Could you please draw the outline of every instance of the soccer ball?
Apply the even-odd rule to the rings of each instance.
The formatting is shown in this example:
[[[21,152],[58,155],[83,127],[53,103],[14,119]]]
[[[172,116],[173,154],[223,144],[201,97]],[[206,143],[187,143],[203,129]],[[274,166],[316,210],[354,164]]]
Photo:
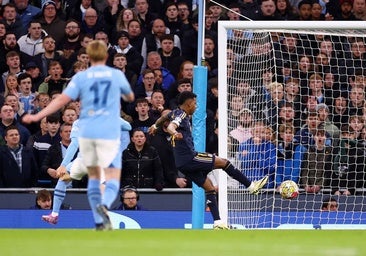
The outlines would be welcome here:
[[[286,180],[281,183],[279,191],[282,198],[285,199],[293,199],[297,197],[299,193],[299,190],[298,186],[294,181],[290,180]]]

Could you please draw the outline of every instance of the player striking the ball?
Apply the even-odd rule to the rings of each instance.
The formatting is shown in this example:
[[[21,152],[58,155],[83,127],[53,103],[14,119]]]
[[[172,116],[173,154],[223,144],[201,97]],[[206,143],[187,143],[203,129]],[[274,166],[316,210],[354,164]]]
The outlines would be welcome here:
[[[251,194],[258,194],[260,190],[268,181],[268,175],[259,180],[252,182],[236,168],[231,164],[229,160],[207,153],[200,153],[195,151],[193,141],[191,130],[190,116],[195,112],[197,105],[196,96],[193,92],[185,91],[178,96],[178,103],[179,107],[166,115],[159,118],[149,129],[150,134],[154,134],[157,128],[162,125],[165,121],[169,120],[170,122],[167,128],[168,133],[172,136],[172,141],[176,167],[190,179],[205,190],[207,203],[214,220],[214,229],[228,229],[226,224],[220,218],[217,202],[216,191],[211,181],[206,175],[214,169],[223,169],[227,174],[247,187]]]

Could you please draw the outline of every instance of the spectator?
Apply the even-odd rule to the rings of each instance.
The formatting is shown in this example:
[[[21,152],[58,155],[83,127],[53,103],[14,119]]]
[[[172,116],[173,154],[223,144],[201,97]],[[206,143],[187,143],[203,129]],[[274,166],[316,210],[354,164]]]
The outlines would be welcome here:
[[[289,0],[277,0],[275,1],[276,7],[276,11],[283,20],[294,20],[298,19],[298,15],[295,11],[295,9],[291,4]]]
[[[41,16],[38,20],[42,27],[46,32],[49,35],[58,43],[62,42],[65,36],[65,32],[66,22],[62,20],[57,16],[56,7],[56,3],[53,1],[48,0],[43,3],[42,8],[42,14]]]
[[[108,52],[107,66],[113,66],[113,58],[116,53],[116,52],[113,45],[110,42],[109,37],[106,32],[102,31],[98,31],[95,35],[95,40],[101,40],[105,42],[107,46]],[[90,43],[91,40],[93,40],[93,37],[90,35],[90,42],[89,39],[88,37],[87,39]],[[85,48],[86,48],[87,44],[86,42],[85,44],[81,45]]]
[[[192,29],[192,25],[190,20],[191,16],[191,13],[192,9],[190,9],[188,3],[182,1],[178,1],[177,5],[178,7],[178,14],[182,24],[181,25],[181,36],[182,36],[184,32],[189,30]],[[240,12],[240,10],[237,11]]]
[[[38,175],[38,169],[32,150],[26,148],[24,145],[20,144],[20,134],[19,130],[16,126],[10,125],[5,130],[4,138],[6,142],[6,145],[0,147],[0,188],[29,188],[35,186]],[[2,112],[5,109],[3,105]]]
[[[39,209],[42,210],[52,209],[53,202],[52,199],[52,194],[48,190],[44,189],[37,191],[36,201],[35,205],[30,208],[31,209],[35,210]],[[62,204],[60,209],[67,210],[71,209],[70,205]]]
[[[301,176],[300,185],[304,188],[307,193],[318,193],[323,188],[329,186],[332,167],[332,148],[325,145],[326,139],[326,131],[323,129],[318,129],[314,135],[315,144],[309,147],[309,150],[305,154],[301,169]]]
[[[103,11],[103,15],[105,23],[105,30],[107,34],[112,35],[113,32],[115,32],[115,27],[117,23],[118,21],[119,23],[120,14],[125,10],[120,1],[112,0],[108,0],[104,2],[108,3],[107,4]],[[131,9],[131,14],[133,13]]]
[[[233,148],[232,152],[237,152],[237,151],[239,144],[243,143],[250,139],[252,136],[252,131],[254,122],[254,118],[252,113],[251,110],[247,109],[248,108],[243,108],[239,113],[237,126],[232,130],[229,133],[229,141],[231,142],[228,144],[233,146]]]
[[[157,87],[155,83],[155,75],[152,69],[146,69],[142,72],[141,77],[142,75],[142,85],[137,85],[135,88],[135,94],[137,98],[140,97],[145,97],[150,103],[150,99],[153,92],[156,89],[161,89]]]
[[[0,130],[0,134],[4,139],[5,137],[5,131],[7,127],[12,126],[16,126],[19,132],[20,136],[20,143],[24,146],[25,146],[30,136],[30,133],[28,129],[17,121],[15,118],[15,113],[13,107],[5,104],[1,107],[0,112],[1,117]]]
[[[330,116],[330,120],[340,129],[342,124],[344,124],[348,123],[348,119],[349,117],[347,113],[348,111],[347,105],[348,106],[347,100],[348,96],[347,98],[344,94],[340,94],[339,96],[335,97],[333,101],[334,103],[332,108],[332,112]]]
[[[132,89],[134,90],[137,82],[137,74],[134,72],[128,67],[127,68],[128,62],[125,54],[116,52],[113,57],[113,66],[118,69],[122,71],[125,75],[130,84]]]
[[[281,15],[277,12],[276,11],[276,4],[274,0],[263,0],[261,3],[260,7],[260,11],[257,16],[257,17],[253,18],[256,20],[281,20],[283,19]]]
[[[133,10],[129,8],[125,8],[119,13],[118,17],[114,23],[113,24],[117,33],[121,31],[125,31],[128,32],[128,26],[130,21],[132,20],[136,20],[138,19],[137,16]]]
[[[104,31],[105,29],[105,25],[102,16],[98,16],[98,15],[95,9],[91,8],[87,8],[89,9],[86,9],[83,19],[81,27],[81,32],[85,34],[90,34],[94,35],[99,31]]]
[[[256,16],[260,13],[260,7],[257,1],[255,0],[244,0],[240,1],[237,1],[240,3],[241,7],[241,14],[247,18],[245,19],[254,20]]]
[[[313,112],[309,112],[306,120],[306,124],[296,133],[295,137],[296,141],[297,141],[307,148],[314,145],[315,144],[314,137],[315,132],[316,134],[317,129],[321,127],[322,126],[324,130],[324,124],[320,124],[318,114],[319,113],[311,111]],[[326,146],[330,146],[332,145],[332,141],[330,136],[326,131]]]
[[[318,118],[320,123],[320,126],[321,124],[328,135],[329,133],[329,135],[332,140],[332,144],[333,146],[337,146],[339,141],[340,133],[340,131],[338,127],[332,123],[329,119],[329,107],[325,104],[322,103],[317,105],[316,110],[318,114]]]
[[[65,22],[65,38],[60,42],[56,42],[58,43],[57,47],[58,49],[62,49],[64,51],[71,51],[65,54],[77,53],[81,47],[82,47],[80,43],[81,39],[80,28],[80,23],[73,19],[71,19]]]
[[[180,65],[179,72],[177,76],[178,81],[180,79],[186,78],[190,80],[192,85],[193,83],[193,70],[194,66],[193,62],[186,60]],[[171,85],[166,93],[166,101],[169,102],[169,101],[177,96],[179,92],[178,92],[177,88],[178,84],[176,80],[175,83],[171,84]]]
[[[17,42],[20,48],[20,51],[22,55],[22,58],[23,64],[35,59],[33,57],[38,54],[42,53],[45,51],[43,47],[43,38],[47,35],[45,31],[43,31],[40,23],[35,21],[31,21],[29,25],[28,32],[28,33],[20,37]]]
[[[32,86],[31,90],[33,93],[38,91],[39,86],[43,81],[42,75],[40,69],[36,63],[32,61],[25,64],[27,65],[24,66],[25,72],[26,74],[30,75],[32,82]]]
[[[127,67],[132,71],[137,74],[139,74],[143,63],[143,59],[141,55],[129,42],[129,37],[128,32],[124,31],[120,31],[118,34],[117,39],[118,43],[115,47],[116,52],[125,54],[127,61]]]
[[[61,64],[57,61],[51,61],[49,65],[48,72],[50,76],[50,77],[47,82],[44,82],[39,86],[38,93],[48,93],[50,96],[52,92],[56,91],[60,92],[64,89],[66,88],[67,82],[62,78],[63,70]]]
[[[87,9],[92,8],[96,9],[95,8],[95,6],[94,1],[86,0],[77,0],[77,1],[71,9],[70,12],[69,17],[74,19],[78,21],[80,23],[84,20],[85,14]]]
[[[300,144],[294,137],[294,127],[282,124],[279,128],[279,136],[281,140],[278,144],[277,157],[277,168],[275,177],[275,187],[278,189],[281,183],[285,180],[291,180],[298,184],[300,178],[301,166],[303,160],[304,154],[307,151],[305,147]]]
[[[151,105],[149,111],[149,116],[153,121],[154,122],[159,118],[160,118],[165,108],[164,106],[165,104],[165,100],[163,92],[160,90],[154,90],[151,96],[150,103]]]
[[[147,210],[142,207],[142,206],[138,204],[139,198],[140,196],[138,190],[133,186],[124,186],[120,191],[120,200],[121,204],[114,210]]]
[[[353,3],[353,13],[354,15],[357,19],[365,21],[366,19],[366,4],[365,0],[354,0]]]
[[[24,112],[30,114],[34,112],[35,108],[34,102],[36,97],[36,94],[32,92],[32,79],[30,75],[25,73],[23,73],[18,76],[17,80],[19,85],[19,100],[22,105]]]
[[[362,110],[364,105],[365,99],[365,91],[363,87],[359,85],[356,85],[352,87],[349,95],[349,103],[348,105],[347,112],[346,112],[348,116],[357,115],[363,116],[362,115]]]
[[[0,72],[1,74],[9,69],[6,63],[6,55],[11,51],[15,51],[19,53],[20,51],[18,43],[17,45],[17,40],[15,34],[10,32],[7,32],[4,37],[2,41],[2,44],[0,48]],[[0,92],[3,92],[4,90],[3,86],[2,89],[0,86]]]
[[[171,72],[163,67],[162,66],[162,60],[158,52],[153,51],[148,54],[147,61],[147,67],[152,70],[160,69],[162,71],[163,77],[162,89],[165,93],[170,87],[175,81],[175,79]],[[138,86],[141,85],[142,80],[142,76],[140,74],[140,76],[137,83]]]
[[[154,188],[158,191],[161,191],[163,188],[163,171],[161,163],[160,158],[155,148],[151,146],[146,142],[146,138],[145,134],[142,130],[136,129],[132,131],[131,142],[127,148],[123,152],[122,161],[122,165],[123,171],[121,179],[121,186],[132,185],[138,188]]]
[[[60,126],[60,131],[59,133],[61,138],[60,143],[55,143],[49,147],[40,167],[40,176],[43,180],[47,180],[51,183],[50,187],[55,187],[59,177],[56,170],[60,165],[65,154],[67,149],[71,142],[70,136],[71,130],[72,125],[68,123],[65,123]]]
[[[180,93],[184,91],[193,91],[191,80],[187,78],[183,78],[177,81],[178,85],[177,89],[178,91],[178,92],[177,96],[169,101],[169,105],[168,108],[170,109],[174,109],[178,107],[178,98]]]
[[[30,208],[31,209],[38,209],[42,210],[51,209],[52,205],[52,195],[48,190],[44,189],[37,191],[37,193],[35,205]]]
[[[60,124],[59,114],[55,114],[47,116],[46,120],[47,126],[47,134],[43,135],[36,140],[34,142],[33,146],[33,150],[37,164],[37,166],[41,167],[44,160],[47,154],[48,149],[55,144],[59,144],[61,140],[61,137],[59,132]],[[50,187],[50,183],[49,176],[44,173],[44,174],[39,177],[38,185],[42,186],[46,186]]]
[[[353,6],[353,0],[339,0],[340,10],[341,11],[334,16],[334,20],[352,21],[357,20],[358,20],[352,12]]]
[[[363,146],[359,145],[356,139],[356,135],[352,127],[344,124],[341,128],[341,136],[340,140],[339,147],[335,149],[333,163],[333,172],[331,182],[332,193],[335,195],[351,195],[355,194],[357,188],[363,188],[365,179],[365,161],[364,150]]]
[[[2,8],[3,10],[2,17],[4,21],[6,30],[8,32],[14,33],[15,34],[17,39],[18,39],[23,35],[26,33],[26,28],[28,28],[28,26],[24,27],[22,22],[18,16],[17,18],[16,6],[12,3],[8,3]]]
[[[48,69],[51,62],[52,61],[59,61],[59,63],[62,59],[62,57],[58,51],[56,51],[56,42],[52,36],[48,35],[43,38],[43,47],[45,51],[35,57],[35,62],[38,66],[40,70],[41,75],[43,79],[48,76]]]
[[[40,138],[42,136],[46,134],[47,134],[48,127],[47,126],[47,120],[48,119],[44,118],[39,122],[39,129],[29,137],[27,142],[26,144],[26,148],[29,149],[33,149],[34,142]]]
[[[76,109],[72,106],[66,106],[62,112],[62,120],[63,124],[65,124],[72,125],[77,118],[78,120],[78,115]]]
[[[206,63],[208,67],[209,75],[208,73],[209,78],[214,77],[218,75],[218,59],[216,45],[215,40],[214,38],[207,35],[206,34],[204,41],[204,56]]]
[[[184,59],[181,55],[181,52],[179,48],[174,46],[174,36],[171,34],[165,34],[167,35],[162,35],[160,38],[160,42],[161,48],[157,49],[161,57],[162,61],[162,67],[163,67],[171,72],[176,79],[179,71],[179,66],[183,63]]]
[[[131,45],[136,48],[138,52],[141,52],[142,48],[143,41],[144,39],[144,35],[145,35],[142,31],[140,22],[137,20],[131,20],[128,24],[127,32],[128,32],[130,40],[129,40]]]
[[[271,130],[271,128],[265,126],[261,123],[256,123],[253,128],[253,137],[244,142],[239,145],[238,154],[238,159],[240,162],[241,167],[241,171],[251,180],[256,180],[261,178],[268,174],[269,180],[265,188],[273,188],[274,186],[275,171],[276,157],[276,149],[274,145],[271,140],[266,140],[266,132]]]
[[[15,4],[18,15],[20,18],[22,22],[24,28],[28,28],[30,21],[36,18],[40,13],[41,15],[41,10],[37,7],[31,4],[29,4],[29,0],[13,0],[14,4]]]
[[[172,35],[178,35],[180,39],[182,35],[181,26],[182,28],[182,21],[181,21],[179,16],[178,7],[177,3],[172,2],[168,2],[165,7],[165,14],[163,15],[163,19],[167,27]]]
[[[15,74],[8,74],[5,81],[5,90],[4,95],[5,97],[10,94],[15,95],[17,98],[19,95],[19,89],[17,79],[17,75]]]
[[[137,14],[138,19],[144,32],[145,33],[151,30],[151,26],[153,22],[157,17],[158,19],[158,15],[149,9],[149,4],[147,0],[136,0],[135,3],[134,9]]]
[[[137,97],[135,110],[136,110],[138,116],[137,117],[133,119],[133,121],[131,125],[133,130],[138,129],[142,131],[147,135],[148,133],[148,129],[154,122],[154,121],[149,115],[149,109],[150,109],[149,105],[149,101],[145,98],[138,98]]]
[[[298,15],[298,20],[311,20],[311,15],[312,1],[310,0],[303,0],[298,3],[298,11],[299,17]]]
[[[6,77],[10,74],[14,74],[17,76],[21,73],[23,73],[23,70],[21,69],[20,56],[18,52],[14,51],[11,51],[6,54],[6,63],[8,67],[8,69],[6,72],[2,73],[0,84],[2,84],[3,87],[3,89],[6,82]]]
[[[328,197],[324,199],[322,203],[321,210],[322,211],[330,211],[328,212],[334,211],[338,211],[338,203],[336,199],[332,197]]]
[[[169,33],[163,20],[158,18],[153,21],[151,31],[145,34],[145,37],[143,41],[142,47],[141,54],[144,59],[144,62],[142,66],[142,70],[144,69],[146,65],[149,66],[148,63],[147,57],[150,52],[157,51],[160,47],[161,49],[160,41],[160,37],[165,34],[169,34]],[[174,46],[179,48],[181,51],[181,43],[179,37],[176,35],[174,35]]]

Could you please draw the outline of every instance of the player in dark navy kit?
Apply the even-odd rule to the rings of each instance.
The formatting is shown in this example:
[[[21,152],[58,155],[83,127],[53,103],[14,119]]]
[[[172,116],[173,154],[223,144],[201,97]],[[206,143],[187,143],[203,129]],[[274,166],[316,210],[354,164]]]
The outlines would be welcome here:
[[[268,182],[268,175],[257,181],[251,181],[236,168],[228,160],[212,154],[206,153],[200,153],[195,151],[192,137],[190,117],[196,109],[196,95],[188,90],[180,94],[178,98],[178,103],[179,107],[168,114],[158,119],[153,126],[150,127],[149,132],[153,135],[157,128],[161,126],[165,122],[169,120],[170,122],[167,129],[171,137],[175,159],[176,167],[190,179],[205,190],[207,203],[214,220],[214,229],[227,229],[227,225],[220,219],[215,188],[209,178],[206,175],[214,169],[223,169],[227,174],[247,187],[251,194],[258,194],[260,189]]]

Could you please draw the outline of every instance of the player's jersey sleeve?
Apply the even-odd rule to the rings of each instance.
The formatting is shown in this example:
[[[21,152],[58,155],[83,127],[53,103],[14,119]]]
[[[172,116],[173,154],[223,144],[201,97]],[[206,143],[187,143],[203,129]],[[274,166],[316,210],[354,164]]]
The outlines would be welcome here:
[[[121,132],[124,131],[131,131],[132,127],[131,124],[122,118],[120,118],[121,126]]]
[[[115,70],[114,75],[113,77],[118,81],[121,86],[121,94],[126,94],[126,95],[131,93],[132,91],[131,87],[124,73],[119,71],[120,70]]]
[[[80,93],[80,84],[81,86],[83,82],[83,79],[86,79],[86,77],[84,78],[84,72],[79,72],[73,76],[71,80],[68,84],[66,88],[64,89],[63,93],[70,97],[72,100],[76,100],[79,97]]]
[[[168,115],[169,120],[173,123],[177,125],[177,127],[179,127],[184,119],[185,119],[186,115],[186,114],[183,110],[179,109],[174,109],[176,110],[171,111]]]

